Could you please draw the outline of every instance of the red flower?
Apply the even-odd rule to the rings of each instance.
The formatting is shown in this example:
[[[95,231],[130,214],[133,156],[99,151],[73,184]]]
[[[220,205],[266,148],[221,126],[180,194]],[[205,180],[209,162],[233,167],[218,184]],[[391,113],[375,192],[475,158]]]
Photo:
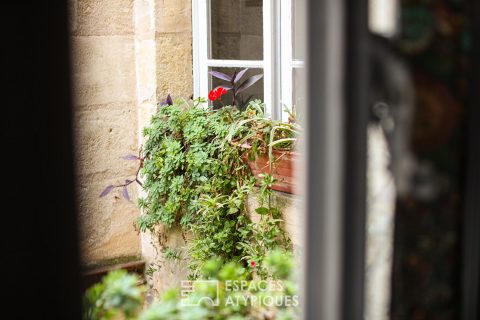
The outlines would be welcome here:
[[[256,262],[254,261],[251,262],[251,266],[253,269],[256,265]]]
[[[218,99],[223,95],[227,93],[227,90],[221,86],[214,90],[211,90],[208,95],[209,100],[214,101]]]
[[[227,91],[226,89],[222,87],[218,87],[216,90],[216,93],[218,97],[220,97],[228,92]]]
[[[218,99],[219,97],[215,91],[213,90],[211,90],[208,95],[209,100],[214,101]]]

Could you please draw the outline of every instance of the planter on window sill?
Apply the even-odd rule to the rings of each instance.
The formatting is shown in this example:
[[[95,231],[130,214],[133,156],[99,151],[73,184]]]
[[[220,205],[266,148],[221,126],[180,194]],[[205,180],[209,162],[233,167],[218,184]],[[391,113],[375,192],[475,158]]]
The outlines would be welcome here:
[[[245,158],[255,177],[259,178],[260,174],[271,174],[277,182],[272,185],[272,189],[278,191],[292,194],[296,194],[296,182],[294,169],[295,161],[298,155],[298,153],[294,151],[289,151],[273,150],[273,154],[274,162],[270,173],[270,166],[268,153],[257,156],[255,160],[252,161]],[[250,148],[248,144],[241,147]]]

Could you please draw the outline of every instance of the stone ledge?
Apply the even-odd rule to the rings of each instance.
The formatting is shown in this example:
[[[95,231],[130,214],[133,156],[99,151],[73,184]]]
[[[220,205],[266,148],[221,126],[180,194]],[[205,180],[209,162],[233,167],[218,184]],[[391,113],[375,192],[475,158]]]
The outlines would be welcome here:
[[[142,259],[133,261],[111,265],[101,266],[102,267],[91,268],[86,271],[82,272],[82,290],[85,290],[92,285],[101,281],[102,278],[109,272],[115,270],[123,269],[129,272],[134,272],[143,277],[145,269],[145,263]]]

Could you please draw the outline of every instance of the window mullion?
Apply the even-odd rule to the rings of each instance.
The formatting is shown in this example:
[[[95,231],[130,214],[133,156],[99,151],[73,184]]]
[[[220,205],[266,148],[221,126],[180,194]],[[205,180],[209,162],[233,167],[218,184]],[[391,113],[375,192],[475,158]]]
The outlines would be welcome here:
[[[273,118],[277,118],[275,110],[275,74],[274,65],[275,58],[274,27],[275,20],[274,15],[275,9],[274,0],[263,0],[263,49],[264,71],[264,100],[266,107],[266,113]]]
[[[292,5],[291,0],[282,1],[281,12],[281,21],[284,21],[281,25],[281,91],[280,102],[282,106],[285,105],[290,108],[292,108],[293,100],[293,63],[292,65],[293,57],[293,45],[292,31],[293,27],[292,18]],[[281,109],[281,119],[284,121],[288,121],[288,113]]]
[[[217,67],[238,68],[264,68],[264,61],[262,60],[233,60],[211,59],[207,59],[206,63],[208,67]]]
[[[208,64],[207,66],[209,47],[209,25],[208,27],[209,19],[209,0],[192,0],[192,15],[193,37],[193,67],[194,89],[194,96],[196,97],[207,96],[209,87]]]
[[[305,66],[305,62],[302,60],[294,60],[291,62],[291,66],[294,68],[304,68]]]

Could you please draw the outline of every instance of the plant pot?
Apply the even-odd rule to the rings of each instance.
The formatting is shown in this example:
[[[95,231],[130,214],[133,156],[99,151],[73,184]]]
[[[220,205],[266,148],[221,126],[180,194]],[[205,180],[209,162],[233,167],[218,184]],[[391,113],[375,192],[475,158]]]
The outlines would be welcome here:
[[[262,174],[272,174],[272,175],[276,181],[272,186],[273,191],[274,190],[292,194],[296,194],[296,181],[294,171],[294,162],[299,153],[292,151],[285,151],[273,150],[273,156],[274,160],[271,170],[268,154],[264,154],[260,155],[253,161],[247,159],[247,162],[254,175],[258,178]]]

